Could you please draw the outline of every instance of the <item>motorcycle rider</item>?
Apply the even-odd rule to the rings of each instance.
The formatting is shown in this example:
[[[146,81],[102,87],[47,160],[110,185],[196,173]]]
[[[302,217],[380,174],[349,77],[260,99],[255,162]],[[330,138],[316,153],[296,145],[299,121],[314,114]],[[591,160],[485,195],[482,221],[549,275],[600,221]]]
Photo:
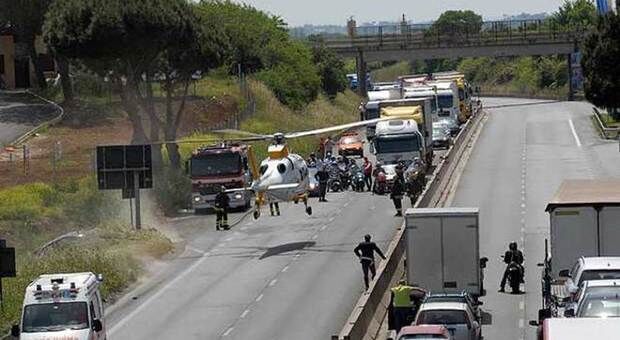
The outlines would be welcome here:
[[[326,198],[325,198],[327,190],[328,183],[329,177],[330,177],[325,165],[321,165],[321,166],[315,175],[315,177],[319,184],[319,202],[327,202]]]
[[[523,253],[519,250],[516,242],[511,242],[509,245],[509,250],[505,252],[504,261],[507,265],[505,270],[501,281],[500,286],[499,292],[505,292],[505,286],[509,271],[510,264],[514,262],[518,265],[520,272],[521,281],[523,284],[524,273],[524,269],[523,265],[524,260]]]
[[[371,241],[371,235],[367,234],[364,237],[364,242],[359,243],[357,247],[354,250],[355,255],[359,258],[361,263],[364,277],[364,281],[366,289],[370,288],[369,287],[369,281],[368,276],[369,270],[371,275],[371,280],[373,280],[376,274],[376,270],[374,256],[375,251],[381,258],[385,260],[386,258],[380,249],[375,243]]]
[[[398,217],[404,216],[402,214],[402,200],[404,192],[405,187],[404,186],[404,181],[402,171],[397,170],[397,174],[394,178],[390,195],[390,197],[393,201],[395,208],[396,208],[396,212],[395,216]],[[396,169],[398,169],[402,166],[399,164]]]
[[[229,207],[230,198],[226,192],[226,188],[223,186],[221,186],[220,191],[215,198],[214,208],[216,213],[216,230],[224,229],[225,230],[229,230],[227,211]]]
[[[372,185],[372,178],[373,168],[372,164],[368,159],[367,157],[364,157],[363,171],[364,175],[365,183],[367,187],[368,191],[371,191]]]

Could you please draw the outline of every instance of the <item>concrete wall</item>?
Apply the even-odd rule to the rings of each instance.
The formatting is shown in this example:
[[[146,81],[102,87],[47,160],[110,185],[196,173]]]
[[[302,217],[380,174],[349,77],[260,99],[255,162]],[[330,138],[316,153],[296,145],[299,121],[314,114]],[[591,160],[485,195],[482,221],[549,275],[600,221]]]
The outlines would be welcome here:
[[[13,37],[8,35],[0,36],[0,55],[2,55],[4,59],[4,73],[0,75],[3,79],[5,84],[9,89],[13,89],[15,86],[15,77],[14,60],[15,54],[13,41]]]

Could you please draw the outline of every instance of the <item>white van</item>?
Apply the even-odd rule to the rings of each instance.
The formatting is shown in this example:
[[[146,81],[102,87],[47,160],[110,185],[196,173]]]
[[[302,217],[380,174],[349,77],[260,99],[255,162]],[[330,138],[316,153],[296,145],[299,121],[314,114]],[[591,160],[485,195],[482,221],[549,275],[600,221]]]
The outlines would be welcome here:
[[[26,289],[20,325],[14,325],[11,332],[12,336],[25,340],[58,339],[70,339],[83,340],[106,339],[104,316],[104,309],[99,288],[102,281],[102,276],[88,272],[86,273],[58,274],[42,275],[30,284]]]

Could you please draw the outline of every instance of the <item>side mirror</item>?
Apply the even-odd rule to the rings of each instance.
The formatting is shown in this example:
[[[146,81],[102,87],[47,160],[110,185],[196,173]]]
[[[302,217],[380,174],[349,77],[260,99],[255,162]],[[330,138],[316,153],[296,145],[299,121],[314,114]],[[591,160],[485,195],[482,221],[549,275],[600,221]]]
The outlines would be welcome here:
[[[575,310],[573,309],[566,309],[564,312],[564,317],[569,318],[575,317]]]
[[[13,325],[11,328],[11,336],[15,337],[19,337],[20,333],[20,326],[18,325]]]
[[[92,329],[96,332],[101,332],[103,329],[103,325],[101,321],[99,320],[93,320],[92,325]]]
[[[564,269],[559,272],[559,277],[566,278],[570,278],[570,271],[568,269]]]
[[[529,323],[530,326],[538,327],[541,324],[538,321],[534,320],[530,320]]]

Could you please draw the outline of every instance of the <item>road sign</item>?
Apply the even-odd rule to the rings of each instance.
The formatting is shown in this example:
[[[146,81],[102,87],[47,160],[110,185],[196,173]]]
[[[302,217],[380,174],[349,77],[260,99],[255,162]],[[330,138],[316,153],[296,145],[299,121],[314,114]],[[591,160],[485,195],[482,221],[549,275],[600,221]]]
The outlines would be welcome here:
[[[15,254],[15,248],[0,248],[0,278],[5,277],[16,277]]]
[[[153,183],[152,176],[152,170],[151,145],[122,145],[120,146],[101,146],[97,147],[97,173],[99,190],[113,190],[134,188],[135,173],[137,173],[138,187],[143,189],[148,188],[152,188]]]

